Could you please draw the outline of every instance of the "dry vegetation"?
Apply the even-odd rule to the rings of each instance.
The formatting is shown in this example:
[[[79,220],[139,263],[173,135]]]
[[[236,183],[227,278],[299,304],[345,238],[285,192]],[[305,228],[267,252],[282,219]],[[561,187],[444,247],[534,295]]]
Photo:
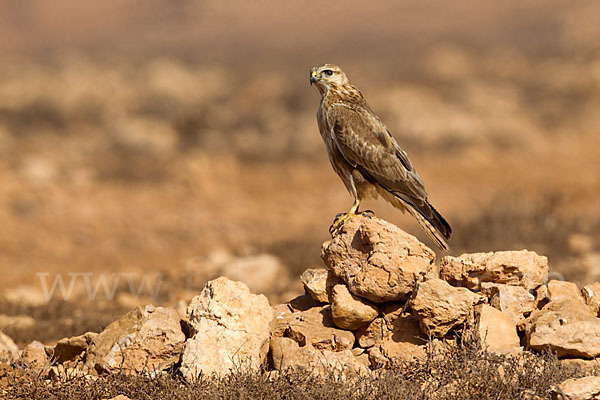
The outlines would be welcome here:
[[[288,299],[300,290],[296,278],[303,269],[320,265],[319,250],[333,216],[352,202],[328,164],[314,118],[318,96],[308,85],[308,67],[325,61],[340,63],[410,155],[429,189],[431,200],[455,227],[451,253],[525,248],[549,255],[551,270],[582,284],[600,279],[599,206],[600,172],[600,54],[597,3],[552,1],[546,8],[510,1],[503,7],[462,1],[450,6],[438,4],[437,13],[393,1],[377,11],[355,4],[355,11],[369,22],[367,29],[352,30],[357,20],[352,7],[320,32],[311,27],[326,20],[328,14],[296,7],[240,5],[238,10],[209,1],[201,6],[185,1],[172,9],[157,2],[135,14],[119,1],[82,10],[65,0],[50,8],[35,0],[17,8],[1,1],[0,10],[13,21],[0,26],[4,41],[0,73],[0,292],[7,293],[23,287],[41,290],[37,272],[66,275],[71,272],[161,274],[164,280],[158,298],[132,298],[121,285],[114,300],[87,300],[83,288],[77,286],[70,299],[30,304],[14,294],[1,302],[2,314],[33,316],[33,324],[1,326],[21,346],[35,339],[50,343],[62,337],[98,330],[139,303],[173,304],[190,298],[199,287],[185,287],[187,262],[219,250],[242,256],[265,252],[278,256],[287,268],[282,286],[267,294],[272,303]],[[566,374],[551,357],[531,358],[528,373],[510,369],[513,361],[482,357],[478,350],[462,349],[444,364],[411,365],[385,373],[378,378],[336,385],[297,376],[290,378],[239,375],[186,388],[174,377],[146,378],[108,377],[95,382],[75,378],[51,387],[26,374],[4,371],[1,379],[17,398],[100,398],[123,392],[142,399],[174,394],[179,398],[249,398],[262,397],[309,398],[342,397],[423,398],[423,383],[438,385],[430,379],[454,379],[482,392],[480,398],[515,398],[527,387],[540,394]],[[379,201],[367,207],[424,239],[415,223]],[[499,362],[511,378],[499,384]],[[230,30],[225,36],[220,18],[226,18]],[[464,390],[446,397],[466,399]]]
[[[100,399],[109,398],[122,394],[134,399],[176,398],[181,399],[317,399],[336,398],[359,399],[432,399],[440,400],[461,399],[498,399],[547,398],[550,387],[569,378],[585,376],[584,371],[575,366],[565,366],[550,354],[537,355],[528,352],[520,356],[494,355],[483,350],[479,343],[471,342],[450,347],[445,350],[430,348],[426,360],[422,362],[410,362],[377,372],[372,375],[353,378],[342,377],[334,373],[328,376],[314,377],[307,373],[291,372],[286,374],[238,372],[223,378],[205,377],[192,384],[187,384],[180,377],[169,374],[151,378],[140,375],[113,374],[95,379],[64,376],[51,383],[30,372],[5,368],[0,371],[0,387],[7,391],[8,398],[52,399]]]

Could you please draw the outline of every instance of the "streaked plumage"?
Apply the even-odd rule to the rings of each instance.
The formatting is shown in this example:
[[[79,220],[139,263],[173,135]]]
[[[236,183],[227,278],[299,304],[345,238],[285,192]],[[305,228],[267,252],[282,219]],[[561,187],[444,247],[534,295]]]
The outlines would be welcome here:
[[[317,120],[320,132],[326,146],[331,164],[356,202],[346,216],[356,214],[361,200],[381,196],[396,207],[413,215],[429,236],[440,248],[448,250],[446,241],[451,236],[451,227],[428,201],[424,185],[404,150],[402,150],[387,128],[371,109],[358,89],[350,84],[345,74],[337,65],[325,64],[311,69],[310,81],[316,85],[322,97],[317,114]]]

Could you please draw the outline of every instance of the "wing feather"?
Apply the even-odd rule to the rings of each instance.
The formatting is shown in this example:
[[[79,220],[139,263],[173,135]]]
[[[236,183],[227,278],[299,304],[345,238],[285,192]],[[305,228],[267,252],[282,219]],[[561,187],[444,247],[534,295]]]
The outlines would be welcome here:
[[[327,116],[328,124],[331,128],[334,141],[347,162],[355,167],[363,170],[388,191],[414,199],[419,203],[427,199],[427,195],[424,185],[406,154],[399,146],[386,127],[370,109],[358,106],[349,106],[345,104],[334,104],[328,111]]]
[[[370,109],[366,104],[350,105],[343,103],[334,103],[327,112],[327,121],[331,129],[332,138],[340,152],[348,163],[359,170],[370,181],[376,183],[401,201],[409,206],[409,210],[425,230],[441,248],[447,249],[444,238],[449,239],[451,232],[451,227],[447,222],[427,200],[427,195],[424,185],[405,152],[401,149],[384,124]]]

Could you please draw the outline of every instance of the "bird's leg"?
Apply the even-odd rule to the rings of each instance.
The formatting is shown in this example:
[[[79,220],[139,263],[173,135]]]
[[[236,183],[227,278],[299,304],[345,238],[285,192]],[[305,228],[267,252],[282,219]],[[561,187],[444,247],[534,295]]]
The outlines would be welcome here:
[[[332,224],[329,229],[329,232],[332,234],[338,229],[348,220],[354,216],[358,215],[362,215],[370,217],[369,213],[374,213],[370,210],[363,212],[359,212],[358,209],[360,201],[357,197],[354,203],[347,213],[341,213],[336,216]]]

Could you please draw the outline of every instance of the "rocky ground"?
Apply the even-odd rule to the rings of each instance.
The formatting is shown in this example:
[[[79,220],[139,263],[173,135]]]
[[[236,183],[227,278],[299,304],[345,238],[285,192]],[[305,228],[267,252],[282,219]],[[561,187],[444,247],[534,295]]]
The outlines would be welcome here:
[[[580,341],[580,331],[595,332],[595,295],[600,277],[600,134],[600,16],[596,0],[530,2],[428,1],[379,1],[377,7],[358,0],[319,3],[183,1],[146,0],[133,7],[128,0],[83,3],[79,0],[0,2],[0,168],[0,331],[7,335],[0,385],[16,398],[110,398],[122,393],[132,398],[174,397],[417,398],[445,386],[468,388],[443,395],[460,398],[470,391],[482,398],[518,398],[530,395],[548,396],[550,386],[589,374],[596,347],[593,333]],[[364,206],[424,242],[423,246],[398,233],[388,233],[419,258],[405,263],[401,252],[359,263],[361,251],[344,253],[344,237],[329,238],[327,230],[335,214],[347,210],[352,200],[329,165],[314,119],[319,95],[307,82],[308,68],[325,61],[340,64],[409,155],[428,189],[431,201],[453,226],[450,254],[435,254],[423,247],[431,244],[413,220],[378,200]],[[268,308],[253,295],[263,294],[280,317],[269,325],[269,350],[262,348],[251,363],[262,368],[190,383],[185,377],[204,369],[193,349],[205,346],[197,332],[211,330],[235,331],[248,320],[226,321],[214,327],[219,311],[206,303],[246,315],[244,306],[225,296],[212,303],[220,288],[242,293],[258,312]],[[299,371],[275,372],[287,365],[319,365],[336,364],[316,376]],[[340,381],[346,363],[369,373]],[[319,256],[321,243],[331,240],[325,266]],[[240,338],[219,333],[225,349]],[[110,352],[115,342],[131,344],[127,352]],[[388,263],[403,263],[403,271],[380,271]],[[126,374],[124,368],[147,372],[147,366],[168,372]],[[387,254],[384,242],[363,243]],[[266,334],[263,326],[250,329],[258,339]],[[362,265],[369,274],[355,274],[352,265]],[[439,312],[448,305],[456,314]],[[27,366],[38,359],[45,367]]]
[[[245,283],[222,277],[210,281],[189,303],[176,308],[147,306],[137,307],[100,331],[64,338],[49,346],[35,340],[20,349],[9,336],[2,334],[0,354],[3,364],[0,390],[10,398],[36,398],[59,393],[103,393],[104,398],[141,398],[189,388],[197,394],[226,392],[229,399],[240,393],[225,384],[243,381],[244,398],[254,398],[250,388],[266,396],[270,389],[285,392],[292,382],[312,386],[310,396],[319,397],[325,394],[324,384],[333,380],[346,382],[340,393],[353,388],[352,398],[426,398],[437,399],[464,398],[593,399],[600,395],[600,367],[595,360],[600,354],[600,283],[585,286],[581,291],[571,282],[548,279],[548,258],[527,250],[464,254],[458,257],[446,256],[437,262],[435,253],[417,239],[382,219],[358,216],[345,223],[322,245],[321,256],[326,268],[306,270],[301,277],[305,294],[273,307],[264,295],[252,293]],[[153,394],[135,389],[143,383]]]

